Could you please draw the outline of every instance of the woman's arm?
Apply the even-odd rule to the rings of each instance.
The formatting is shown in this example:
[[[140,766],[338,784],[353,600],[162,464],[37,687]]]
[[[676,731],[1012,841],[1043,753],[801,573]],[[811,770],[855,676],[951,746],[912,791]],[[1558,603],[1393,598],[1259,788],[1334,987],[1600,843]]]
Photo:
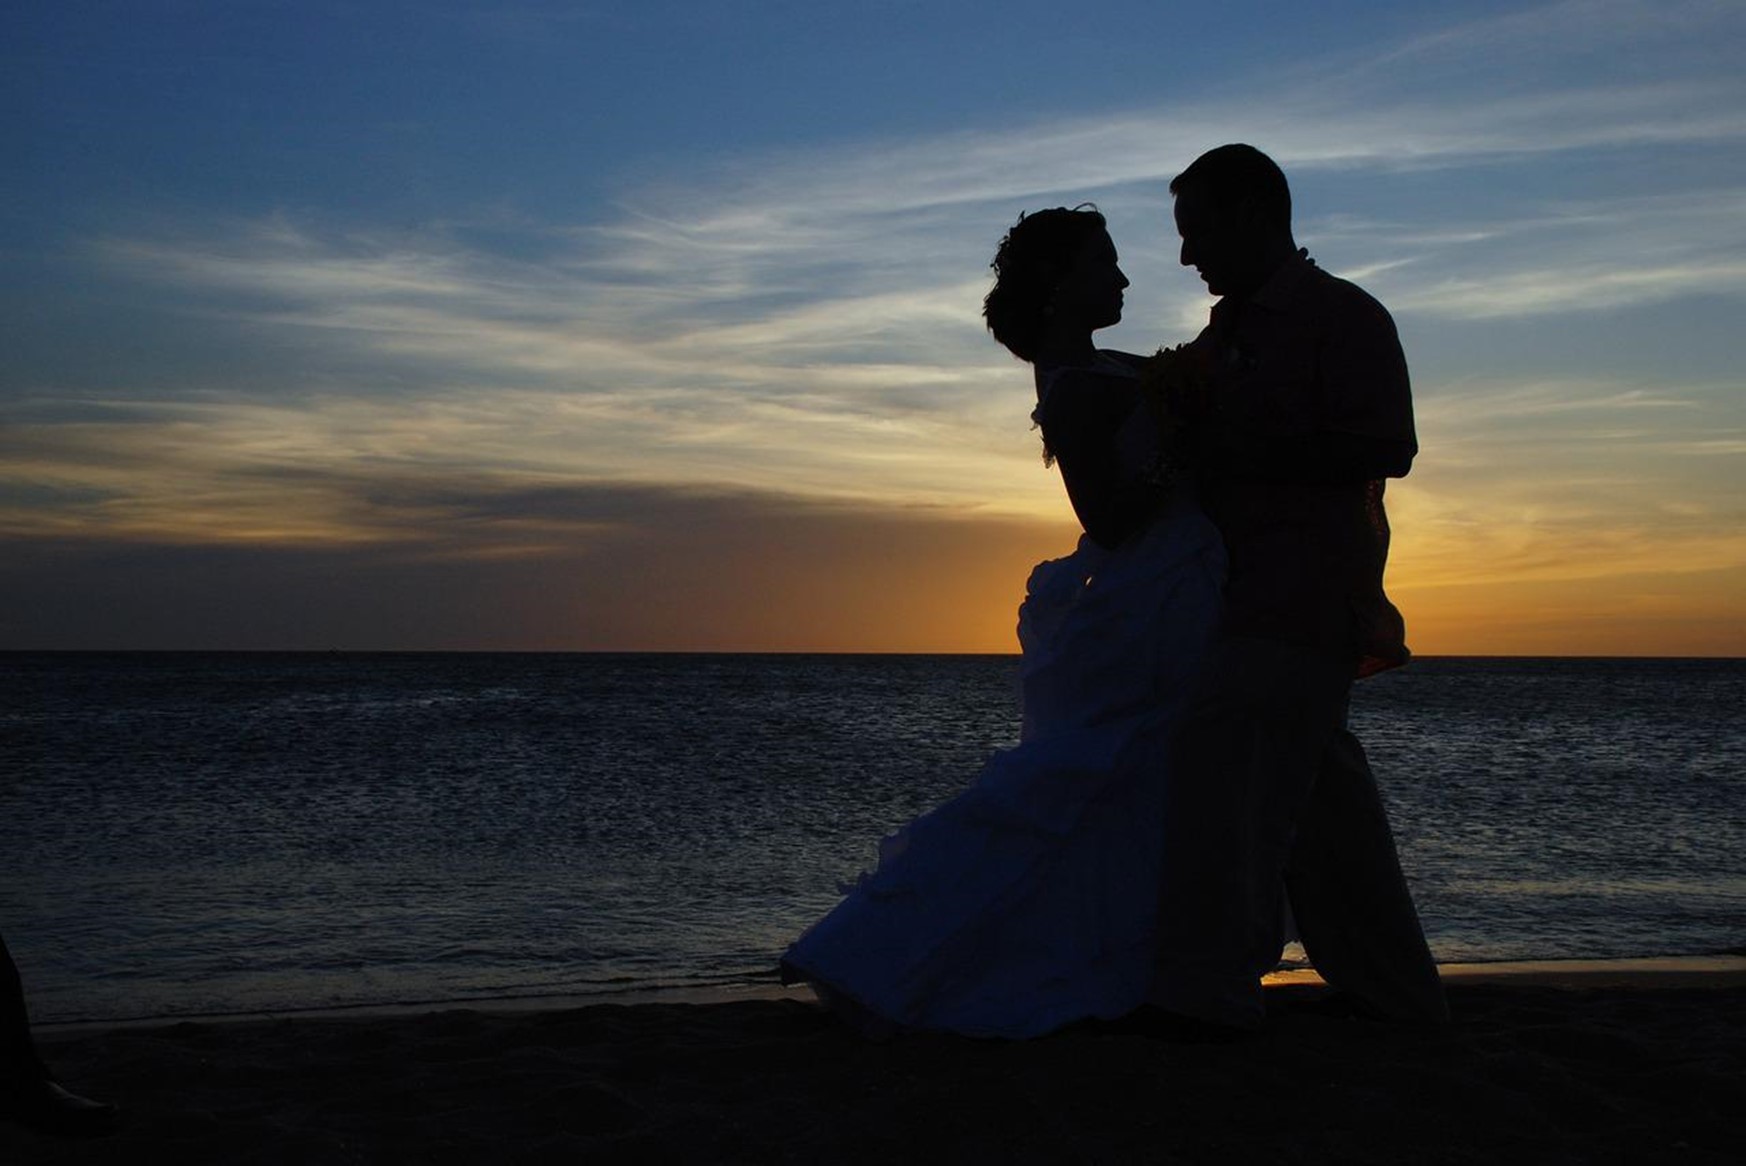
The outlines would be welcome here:
[[[1098,349],[1099,354],[1108,358],[1112,358],[1120,363],[1136,370],[1141,369],[1151,357],[1110,349]]]

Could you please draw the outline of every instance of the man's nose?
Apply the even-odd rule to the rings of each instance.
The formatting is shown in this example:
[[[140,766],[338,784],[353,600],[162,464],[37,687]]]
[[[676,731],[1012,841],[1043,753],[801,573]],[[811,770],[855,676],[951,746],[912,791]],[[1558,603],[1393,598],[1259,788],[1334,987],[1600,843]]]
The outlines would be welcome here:
[[[1183,266],[1194,266],[1194,261],[1190,246],[1188,242],[1184,240],[1179,251],[1179,263]]]

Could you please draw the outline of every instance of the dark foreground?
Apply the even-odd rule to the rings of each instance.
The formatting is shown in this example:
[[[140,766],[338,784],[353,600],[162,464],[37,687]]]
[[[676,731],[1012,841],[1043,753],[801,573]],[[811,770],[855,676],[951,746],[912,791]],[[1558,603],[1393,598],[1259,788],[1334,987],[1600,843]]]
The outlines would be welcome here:
[[[849,1035],[812,1005],[790,1000],[596,1006],[566,1011],[178,1024],[47,1037],[43,1050],[69,1085],[127,1108],[123,1130],[99,1141],[61,1142],[0,1125],[0,1162],[344,1163],[348,1162],[833,1163],[851,1162],[1154,1163],[1735,1163],[1746,1128],[1746,987],[1568,988],[1452,986],[1457,1022],[1449,1032],[1406,1032],[1318,1011],[1312,990],[1274,989],[1275,1014],[1264,1034],[1235,1044],[1182,1046],[1118,1032],[1076,1030],[1021,1045],[924,1036],[871,1046]]]

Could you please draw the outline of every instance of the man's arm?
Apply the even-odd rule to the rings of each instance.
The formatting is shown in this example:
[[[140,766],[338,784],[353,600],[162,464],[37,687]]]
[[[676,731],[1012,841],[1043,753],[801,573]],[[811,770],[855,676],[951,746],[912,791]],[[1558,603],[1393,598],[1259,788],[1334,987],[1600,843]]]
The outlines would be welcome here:
[[[1214,417],[1198,427],[1194,443],[1200,457],[1228,474],[1274,481],[1304,481],[1322,485],[1405,477],[1417,452],[1416,441],[1400,441],[1326,429],[1305,434],[1271,434],[1238,427]]]

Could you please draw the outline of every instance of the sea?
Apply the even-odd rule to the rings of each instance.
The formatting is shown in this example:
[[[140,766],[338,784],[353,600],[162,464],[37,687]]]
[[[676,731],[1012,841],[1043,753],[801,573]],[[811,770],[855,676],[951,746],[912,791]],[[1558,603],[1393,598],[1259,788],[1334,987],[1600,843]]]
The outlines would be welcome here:
[[[932,655],[0,653],[0,922],[39,1024],[385,1007],[616,999],[660,989],[733,989],[771,983],[776,956],[872,861],[879,838],[966,786],[990,753],[1018,739],[1017,657]],[[1442,962],[1709,954],[1746,948],[1746,660],[1428,658],[1357,685],[1350,716],[1379,777],[1432,950]]]

